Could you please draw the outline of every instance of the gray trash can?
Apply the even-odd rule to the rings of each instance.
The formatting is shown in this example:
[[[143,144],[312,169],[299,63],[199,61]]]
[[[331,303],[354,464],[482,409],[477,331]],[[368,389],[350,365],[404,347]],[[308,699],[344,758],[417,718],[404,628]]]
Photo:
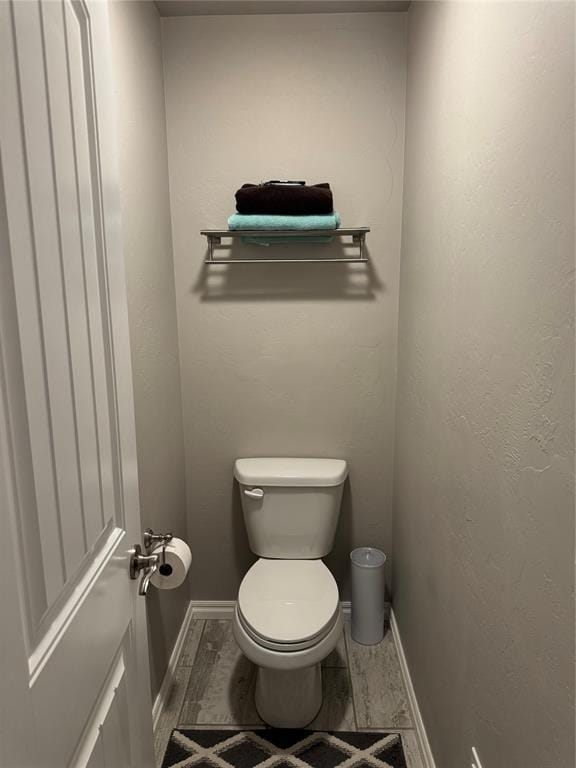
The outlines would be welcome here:
[[[385,596],[385,589],[384,568],[387,556],[380,550],[369,547],[362,547],[354,550],[350,553],[352,594],[351,609],[351,634],[354,641],[367,645],[377,644],[383,638],[384,628]]]

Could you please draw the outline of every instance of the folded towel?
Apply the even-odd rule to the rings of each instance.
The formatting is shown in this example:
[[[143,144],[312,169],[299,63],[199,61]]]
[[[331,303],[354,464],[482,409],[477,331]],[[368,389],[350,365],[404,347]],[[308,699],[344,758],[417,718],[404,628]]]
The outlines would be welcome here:
[[[330,214],[333,210],[333,197],[328,183],[307,186],[302,184],[288,184],[269,183],[260,185],[244,184],[235,194],[237,211],[242,214],[249,215],[254,214],[305,215]]]
[[[287,215],[252,215],[234,214],[228,218],[229,230],[293,230],[330,230],[337,229],[340,225],[340,215],[336,212],[326,215],[297,216]]]
[[[314,244],[331,242],[333,238],[329,235],[319,235],[311,236],[304,234],[308,230],[334,230],[340,226],[340,215],[336,212],[330,215],[302,216],[247,215],[235,214],[228,218],[229,230],[277,230],[279,235],[254,236],[254,235],[243,237],[242,242],[246,244],[262,245],[266,246],[273,245],[297,243],[309,243]],[[302,231],[302,235],[288,237],[279,233],[287,230],[297,230]]]

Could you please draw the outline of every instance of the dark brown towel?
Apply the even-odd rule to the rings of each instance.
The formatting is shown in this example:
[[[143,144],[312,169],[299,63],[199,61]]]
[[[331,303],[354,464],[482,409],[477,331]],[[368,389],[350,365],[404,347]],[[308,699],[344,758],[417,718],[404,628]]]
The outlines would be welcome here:
[[[255,214],[278,215],[304,215],[331,214],[333,210],[333,197],[328,183],[307,186],[303,185],[297,185],[263,184],[259,185],[245,184],[235,193],[237,212],[247,215]]]

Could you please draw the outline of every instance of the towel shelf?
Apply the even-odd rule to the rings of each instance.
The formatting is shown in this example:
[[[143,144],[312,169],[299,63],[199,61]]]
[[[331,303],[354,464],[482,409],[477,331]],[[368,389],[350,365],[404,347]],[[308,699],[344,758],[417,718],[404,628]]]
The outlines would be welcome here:
[[[367,263],[368,259],[365,254],[365,236],[371,230],[367,226],[357,228],[348,228],[312,230],[201,230],[200,234],[207,238],[208,246],[208,256],[203,262],[207,265],[272,263],[276,264],[297,263]],[[244,237],[280,237],[288,239],[295,238],[294,245],[315,245],[308,243],[299,243],[296,238],[317,237],[343,237],[347,236],[351,237],[351,243],[358,246],[357,256],[331,258],[327,257],[312,258],[308,257],[301,258],[277,259],[272,257],[234,258],[216,258],[214,254],[215,247],[220,246],[224,238],[238,239]],[[281,245],[291,245],[288,241]],[[263,247],[255,244],[256,249]]]

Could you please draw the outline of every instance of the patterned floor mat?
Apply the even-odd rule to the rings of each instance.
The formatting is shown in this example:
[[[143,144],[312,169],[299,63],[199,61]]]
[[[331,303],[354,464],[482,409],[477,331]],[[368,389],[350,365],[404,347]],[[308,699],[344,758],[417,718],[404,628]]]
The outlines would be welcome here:
[[[397,733],[351,732],[328,732],[281,729],[266,729],[250,731],[220,730],[197,730],[179,728],[172,732],[161,768],[406,768],[401,736]]]

